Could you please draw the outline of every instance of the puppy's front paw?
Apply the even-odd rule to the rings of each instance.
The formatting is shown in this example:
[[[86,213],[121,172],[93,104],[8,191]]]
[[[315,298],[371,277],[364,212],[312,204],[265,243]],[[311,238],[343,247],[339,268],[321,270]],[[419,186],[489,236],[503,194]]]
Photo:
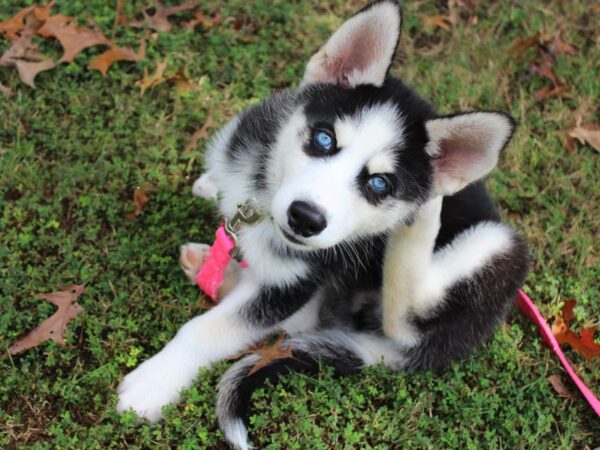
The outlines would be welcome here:
[[[162,418],[162,407],[179,399],[181,390],[190,386],[195,378],[197,367],[191,366],[185,356],[186,355],[163,351],[143,363],[124,378],[117,390],[119,399],[117,407],[118,412],[133,410],[139,417],[155,422]]]
[[[192,284],[195,284],[195,280],[199,270],[210,251],[210,246],[205,244],[188,243],[180,246],[180,255],[179,262],[182,269]]]
[[[218,188],[212,177],[211,172],[206,172],[199,177],[194,183],[192,187],[192,191],[193,195],[207,199],[212,200],[216,200],[218,195]]]

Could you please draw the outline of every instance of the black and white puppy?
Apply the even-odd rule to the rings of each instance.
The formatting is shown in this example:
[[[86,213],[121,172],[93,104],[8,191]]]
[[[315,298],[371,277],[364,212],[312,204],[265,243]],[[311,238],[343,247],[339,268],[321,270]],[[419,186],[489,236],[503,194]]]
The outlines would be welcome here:
[[[240,270],[238,282],[216,307],[186,323],[164,349],[125,377],[119,388],[118,411],[132,409],[140,416],[154,421],[160,419],[162,406],[178,400],[181,389],[191,386],[200,368],[235,354],[282,328],[289,333],[293,358],[277,360],[251,375],[247,374],[260,357],[250,354],[231,366],[220,382],[217,409],[220,426],[229,442],[241,450],[249,447],[244,420],[251,393],[263,381],[290,367],[304,371],[317,371],[321,361],[334,367],[337,374],[353,373],[368,365],[382,363],[398,371],[437,370],[463,357],[489,337],[511,308],[517,290],[527,273],[527,250],[524,241],[510,228],[499,222],[499,216],[480,179],[495,167],[501,152],[513,134],[514,120],[504,113],[480,111],[444,116],[388,72],[399,38],[402,17],[395,1],[381,0],[368,6],[346,21],[309,61],[300,88],[279,93],[233,118],[211,143],[207,155],[208,171],[195,183],[194,191],[213,197],[218,190],[219,210],[226,218],[235,215],[238,205],[255,198],[264,219],[241,228],[238,244],[250,268]],[[192,278],[206,246],[190,243],[181,248],[184,268]]]

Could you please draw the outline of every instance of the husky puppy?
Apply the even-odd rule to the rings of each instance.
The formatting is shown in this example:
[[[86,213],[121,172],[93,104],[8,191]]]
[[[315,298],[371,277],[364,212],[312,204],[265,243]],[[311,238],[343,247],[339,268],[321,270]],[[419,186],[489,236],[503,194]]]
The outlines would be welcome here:
[[[127,375],[119,387],[118,411],[132,409],[140,416],[156,422],[161,416],[161,406],[178,400],[180,391],[192,384],[200,368],[238,353],[281,328],[293,336],[283,344],[291,347],[293,358],[277,360],[249,375],[259,356],[249,354],[232,365],[219,383],[217,411],[220,426],[232,446],[247,449],[246,413],[252,391],[266,379],[288,369],[316,372],[321,362],[333,366],[337,375],[358,372],[364,366],[381,363],[399,371],[439,370],[462,358],[486,340],[510,311],[516,292],[527,274],[527,246],[516,232],[499,221],[499,216],[480,179],[492,170],[513,132],[514,120],[502,112],[476,111],[443,116],[388,71],[399,40],[401,24],[400,6],[393,0],[380,0],[363,9],[344,23],[309,61],[299,89],[282,92],[241,113],[224,127],[210,145],[207,154],[208,171],[195,183],[195,193],[218,197],[220,213],[231,218],[245,201],[255,198],[263,219],[240,228],[239,247],[250,268],[238,270],[239,280],[217,306],[185,324],[164,349]],[[181,263],[192,279],[208,247],[189,243],[181,248]]]

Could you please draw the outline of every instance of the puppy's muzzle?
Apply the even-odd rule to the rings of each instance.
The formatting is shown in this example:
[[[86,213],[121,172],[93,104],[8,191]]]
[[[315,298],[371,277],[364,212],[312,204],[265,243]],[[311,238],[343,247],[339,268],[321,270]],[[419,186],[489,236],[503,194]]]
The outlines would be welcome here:
[[[291,229],[297,234],[304,237],[308,237],[317,235],[323,231],[327,225],[327,221],[325,216],[321,210],[315,205],[311,203],[303,201],[294,201],[290,206],[288,210],[288,223]]]

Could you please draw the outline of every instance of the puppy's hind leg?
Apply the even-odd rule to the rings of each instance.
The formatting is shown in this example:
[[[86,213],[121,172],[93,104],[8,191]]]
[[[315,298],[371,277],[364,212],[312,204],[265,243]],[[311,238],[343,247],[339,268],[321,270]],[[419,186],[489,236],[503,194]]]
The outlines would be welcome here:
[[[442,197],[438,196],[431,199],[420,208],[411,225],[401,227],[391,235],[387,244],[383,272],[383,327],[385,334],[395,340],[408,346],[414,345],[418,340],[418,332],[408,320],[413,308],[413,304],[418,301],[420,285],[427,280],[427,274],[430,269],[435,242],[440,226],[440,218],[442,203]]]
[[[494,222],[481,222],[460,233],[448,244],[434,253],[427,279],[421,284],[417,299],[413,306],[411,322],[419,331],[419,344],[403,350],[406,370],[436,370],[466,356],[469,352],[491,336],[498,324],[505,319],[513,304],[517,290],[523,283],[527,273],[528,263],[527,247],[524,240],[508,226]]]

